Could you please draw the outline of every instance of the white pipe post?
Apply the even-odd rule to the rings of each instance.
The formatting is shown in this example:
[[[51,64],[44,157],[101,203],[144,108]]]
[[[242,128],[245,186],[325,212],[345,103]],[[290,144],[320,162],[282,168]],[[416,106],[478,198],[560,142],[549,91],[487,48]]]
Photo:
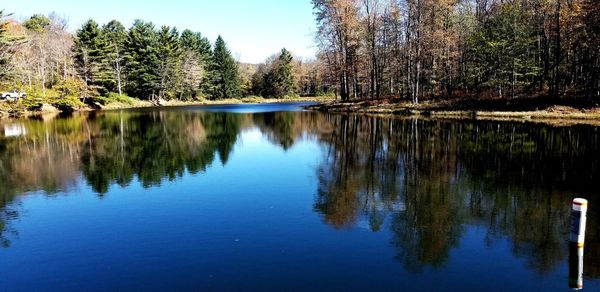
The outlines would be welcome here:
[[[569,288],[574,290],[578,290],[583,289],[583,254],[584,250],[583,247],[577,247],[575,243],[570,243],[569,250]]]
[[[571,215],[569,254],[569,287],[575,290],[583,289],[583,260],[585,236],[588,201],[581,198],[577,198],[573,200]]]
[[[586,220],[587,215],[588,201],[581,198],[577,198],[573,200],[571,215],[570,234],[570,242],[577,244],[577,247],[584,247],[585,238]]]

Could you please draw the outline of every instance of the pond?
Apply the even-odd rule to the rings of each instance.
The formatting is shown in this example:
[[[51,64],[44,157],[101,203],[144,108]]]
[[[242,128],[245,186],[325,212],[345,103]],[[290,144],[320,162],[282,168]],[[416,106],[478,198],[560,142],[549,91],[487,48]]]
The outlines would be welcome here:
[[[98,112],[45,119],[0,121],[0,291],[31,290],[89,291],[124,290],[433,290],[458,288],[466,290],[569,290],[569,259],[568,236],[571,200],[579,196],[590,200],[584,258],[584,289],[600,291],[600,187],[600,129],[592,126],[553,126],[531,123],[373,117],[356,115],[326,114],[302,110],[297,104],[165,108]]]

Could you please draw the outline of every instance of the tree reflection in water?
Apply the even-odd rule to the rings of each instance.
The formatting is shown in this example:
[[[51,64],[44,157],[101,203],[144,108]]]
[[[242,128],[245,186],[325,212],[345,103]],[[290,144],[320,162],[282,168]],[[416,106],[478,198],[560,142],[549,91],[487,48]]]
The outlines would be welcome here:
[[[406,119],[386,119],[370,117],[340,115],[328,118],[333,130],[329,135],[320,136],[328,145],[318,171],[319,182],[315,210],[323,215],[324,221],[338,228],[353,225],[361,215],[367,217],[374,232],[380,229],[384,218],[389,218],[394,237],[391,242],[398,248],[398,258],[409,270],[418,271],[428,265],[433,267],[445,264],[452,248],[458,245],[465,225],[483,225],[487,229],[486,244],[493,244],[496,239],[507,237],[511,239],[514,255],[526,258],[529,266],[541,272],[547,271],[566,258],[566,237],[570,200],[578,193],[594,199],[599,195],[592,184],[599,179],[598,158],[598,132],[596,128],[583,126],[556,128],[540,125],[514,123],[458,122]],[[596,213],[590,214],[588,239],[586,245],[586,275],[598,277],[598,263],[594,261],[599,245]]]
[[[21,137],[0,137],[0,211],[0,243],[5,246],[17,231],[10,228],[10,221],[19,216],[18,196],[31,191],[43,191],[50,196],[66,191],[77,183],[80,176],[101,197],[114,185],[126,186],[137,180],[145,187],[160,185],[163,181],[205,171],[218,159],[223,164],[227,163],[240,132],[245,129],[257,127],[268,140],[286,150],[309,135],[317,140],[322,150],[322,157],[318,166],[314,207],[326,223],[336,228],[351,228],[360,220],[367,220],[372,231],[389,228],[393,235],[390,240],[397,252],[397,257],[410,271],[419,271],[428,266],[440,267],[448,261],[451,250],[457,246],[467,226],[483,226],[487,232],[485,244],[491,245],[508,237],[514,254],[525,259],[530,267],[540,272],[548,271],[567,258],[566,238],[570,201],[576,195],[585,195],[593,207],[599,194],[593,185],[600,177],[597,153],[600,149],[598,128],[588,126],[555,127],[525,123],[509,123],[382,118],[352,115],[328,115],[311,112],[278,112],[247,114],[215,113],[187,111],[142,111],[138,112],[109,112],[76,116],[49,121],[37,120],[24,121],[28,134]],[[585,261],[586,276],[600,278],[600,232],[598,228],[598,208],[589,211]]]

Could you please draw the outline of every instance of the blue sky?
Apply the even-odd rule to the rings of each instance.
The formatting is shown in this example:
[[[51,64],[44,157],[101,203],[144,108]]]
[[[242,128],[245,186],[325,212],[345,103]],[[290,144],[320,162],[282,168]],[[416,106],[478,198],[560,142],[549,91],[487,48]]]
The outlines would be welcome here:
[[[219,34],[223,36],[234,56],[242,62],[258,63],[285,47],[302,58],[314,58],[315,47],[313,39],[315,27],[310,0],[170,0],[104,0],[100,1],[70,0],[51,1],[45,0],[19,0],[17,1],[4,1],[0,6],[7,13],[13,13],[13,17],[19,20],[23,20],[36,13],[48,14],[52,11],[69,20],[69,30],[74,31],[87,19],[92,18],[102,24],[114,19],[120,20],[127,28],[137,18],[153,22],[157,25],[165,25],[176,26],[181,30],[185,28],[201,32],[213,42]]]

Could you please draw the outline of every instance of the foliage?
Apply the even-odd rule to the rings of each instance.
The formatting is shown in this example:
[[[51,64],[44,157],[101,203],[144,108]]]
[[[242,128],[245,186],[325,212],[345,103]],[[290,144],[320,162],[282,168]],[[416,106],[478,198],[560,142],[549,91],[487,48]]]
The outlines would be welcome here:
[[[206,76],[212,53],[211,49],[211,45],[208,39],[204,37],[199,33],[195,33],[187,29],[182,32],[180,39],[184,51],[183,53],[182,68],[184,75],[182,82],[182,97],[186,99],[192,98],[193,100],[201,95],[201,89]]]
[[[516,5],[508,4],[502,6],[498,12],[485,21],[482,27],[472,38],[470,44],[471,50],[469,54],[470,59],[468,79],[472,87],[484,86],[498,89],[501,97],[504,88],[510,88],[512,93],[520,80],[526,80],[540,73],[540,68],[535,65],[529,53],[534,50],[536,40],[529,25],[522,25],[530,22],[530,16]]]
[[[323,67],[319,69],[321,81],[336,88],[337,94],[342,100],[371,98],[400,97],[418,103],[420,99],[471,96],[493,96],[508,98],[521,94],[531,94],[533,90],[552,96],[577,95],[600,97],[600,75],[597,68],[600,61],[598,46],[600,20],[597,0],[561,0],[471,1],[441,0],[419,1],[405,0],[395,1],[373,0],[360,1],[348,0],[313,0],[317,29],[318,61]]]
[[[127,37],[127,32],[124,26],[120,22],[113,20],[102,27],[102,34],[106,43],[106,49],[105,53],[106,61],[112,70],[112,74],[106,77],[104,81],[104,85],[109,91],[121,94],[123,93],[123,73],[125,69],[124,58],[125,60],[125,44]]]
[[[275,96],[280,97],[289,96],[294,94],[295,90],[295,82],[293,74],[293,63],[292,65],[293,58],[290,52],[283,48],[274,69],[274,78]]]
[[[252,77],[252,90],[254,94],[258,94],[267,97],[283,98],[290,97],[296,97],[298,92],[297,87],[297,80],[295,75],[296,71],[302,64],[295,63],[292,54],[287,50],[284,47],[279,54],[273,57],[264,64],[259,65]]]
[[[183,84],[182,84],[184,72],[182,70],[182,60],[184,55],[184,51],[181,43],[179,40],[179,34],[176,29],[163,26],[158,33],[158,46],[157,51],[159,63],[158,66],[158,75],[160,82],[158,93],[159,98],[168,98],[166,99],[177,97],[181,92]]]
[[[459,96],[495,96],[507,98],[536,91],[553,96],[577,95],[600,98],[599,50],[600,22],[597,0],[552,1],[523,0],[513,1],[475,1],[437,0],[426,1],[342,0],[313,0],[317,30],[316,37],[319,50],[315,60],[308,61],[295,58],[285,49],[259,65],[237,63],[221,36],[213,45],[200,33],[166,26],[158,28],[150,22],[136,20],[129,29],[114,20],[102,26],[90,19],[79,28],[74,35],[67,30],[67,22],[54,14],[47,15],[36,14],[21,23],[7,20],[0,12],[0,86],[7,88],[41,89],[43,95],[52,95],[59,83],[79,79],[85,83],[81,96],[107,95],[113,92],[148,100],[168,99],[235,98],[250,94],[279,98],[311,95],[334,94],[344,99],[407,98],[416,103],[425,98],[443,98]]]
[[[274,60],[265,64],[261,64],[252,77],[252,91],[257,94],[267,97],[271,97],[282,98],[296,95],[296,82],[294,74],[294,61],[291,53],[284,48]]]
[[[50,18],[44,15],[39,14],[35,14],[23,23],[24,27],[28,29],[29,30],[37,32],[42,32],[48,29],[51,23],[51,22]]]
[[[85,91],[85,85],[82,81],[70,79],[72,80],[61,81],[51,89],[44,89],[38,86],[27,89],[27,97],[19,100],[18,103],[19,107],[34,110],[41,108],[45,103],[56,107],[64,111],[71,111],[84,106],[81,93]]]
[[[221,36],[219,36],[215,42],[215,46],[209,66],[209,70],[207,75],[207,86],[205,87],[205,91],[210,98],[214,99],[235,98],[240,96],[240,83],[237,64],[230,52]]]
[[[163,26],[157,29],[151,22],[136,20],[130,28],[125,28],[119,21],[113,20],[101,26],[91,18],[72,34],[67,31],[67,22],[55,14],[45,15],[37,14],[22,23],[11,22],[11,32],[6,31],[6,22],[0,15],[0,74],[4,75],[11,67],[10,76],[0,77],[0,86],[8,88],[22,88],[43,99],[53,96],[60,96],[55,87],[72,80],[81,80],[84,84],[80,97],[98,97],[98,101],[105,101],[105,97],[115,93],[148,100],[171,99],[188,100],[238,98],[251,93],[253,86],[250,76],[254,73],[254,64],[245,64],[241,71],[222,38],[218,38],[213,49],[209,40],[200,33],[186,29],[181,33],[174,27]],[[293,96],[299,73],[290,53],[285,50],[277,76],[282,78],[273,81],[277,88],[271,96]],[[15,42],[20,37],[22,41]]]
[[[158,36],[153,23],[136,20],[130,30],[125,44],[128,67],[127,74],[128,81],[126,91],[129,95],[147,99],[154,99],[158,94],[160,86],[159,66],[160,62],[158,52]]]
[[[96,97],[95,100],[99,101],[101,104],[106,105],[113,103],[117,103],[130,105],[134,105],[137,101],[133,98],[124,94],[113,93],[111,92],[106,97],[102,96]]]
[[[7,33],[7,23],[4,19],[5,15],[3,10],[0,10],[0,80],[4,79],[8,75],[8,70],[7,66],[9,60],[7,52],[8,48],[10,45],[10,39]]]
[[[76,33],[74,50],[75,62],[79,72],[85,84],[84,95],[90,95],[94,92],[98,92],[101,94],[105,94],[109,91],[104,85],[110,77],[110,66],[107,61],[107,52],[108,48],[106,40],[99,26],[95,21],[90,19],[86,22],[83,25]]]

